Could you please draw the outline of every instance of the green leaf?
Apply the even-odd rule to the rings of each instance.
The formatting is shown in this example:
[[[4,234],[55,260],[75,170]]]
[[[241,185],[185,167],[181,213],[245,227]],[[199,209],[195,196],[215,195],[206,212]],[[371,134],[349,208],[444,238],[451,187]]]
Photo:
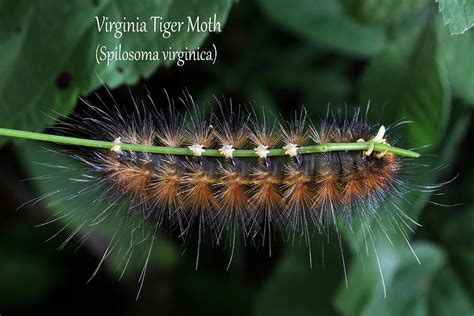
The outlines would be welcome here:
[[[18,307],[26,305],[35,305],[45,299],[54,283],[58,280],[57,261],[54,260],[56,249],[47,246],[44,241],[49,237],[44,232],[33,228],[25,213],[22,210],[20,215],[21,219],[13,217],[11,221],[7,218],[2,219],[2,227],[0,231],[0,294],[2,298],[0,301],[0,309],[5,310],[11,310],[14,306]]]
[[[404,37],[389,46],[372,61],[362,76],[359,89],[361,104],[365,104],[370,100],[371,108],[370,115],[385,124],[389,124],[403,119],[415,122],[405,127],[406,133],[404,139],[413,147],[432,145],[434,148],[444,133],[449,119],[450,107],[450,95],[443,69],[438,66],[436,58],[436,45],[435,36],[429,24],[424,30],[416,34]]]
[[[189,32],[182,31],[173,35],[168,39],[163,38],[159,32],[135,33],[124,33],[121,38],[115,38],[113,33],[98,32],[94,16],[107,16],[110,21],[121,21],[125,16],[130,20],[140,17],[141,21],[148,21],[151,15],[159,15],[169,20],[182,20],[186,16],[199,16],[203,18],[216,14],[221,23],[225,21],[231,5],[231,0],[206,0],[202,1],[166,0],[133,2],[122,0],[85,1],[75,0],[66,3],[55,1],[1,1],[0,8],[0,85],[1,112],[0,119],[0,126],[37,131],[53,120],[47,115],[56,117],[60,114],[68,114],[76,104],[78,96],[87,94],[101,85],[98,76],[110,87],[115,87],[123,83],[133,84],[141,77],[147,77],[164,62],[138,61],[117,61],[108,66],[102,64],[98,65],[95,60],[95,50],[99,44],[106,45],[109,50],[122,44],[122,50],[159,50],[166,49],[181,50],[186,46],[190,49],[194,49],[205,39],[206,33]]]
[[[428,311],[427,315],[441,316],[460,315],[471,315],[474,313],[474,309],[472,305],[472,291],[470,296],[463,289],[460,284],[458,276],[455,275],[451,267],[444,266],[433,279],[432,284],[431,291],[428,298]],[[471,298],[471,302],[469,301],[469,297]]]
[[[256,299],[252,315],[296,315],[294,316],[313,315],[316,310],[319,315],[336,315],[336,311],[330,302],[332,301],[338,283],[334,280],[339,280],[343,278],[342,266],[336,240],[332,244],[324,245],[324,258],[321,257],[322,252],[319,246],[313,248],[314,259],[312,268],[310,266],[308,249],[304,244],[299,247],[296,245],[288,245],[286,252],[278,264]]]
[[[28,304],[39,300],[46,295],[53,282],[54,276],[53,269],[49,266],[50,262],[37,255],[20,254],[12,252],[2,252],[0,259],[0,282],[1,307],[5,308],[10,305]]]
[[[355,258],[349,273],[349,289],[341,288],[336,302],[339,309],[346,315],[394,315],[441,315],[468,315],[470,310],[468,298],[456,278],[446,264],[446,256],[440,248],[432,244],[418,242],[413,245],[414,250],[421,261],[421,265],[417,263],[409,249],[378,245],[377,250],[382,261],[382,268],[387,289],[387,297],[384,298],[380,280],[376,280],[372,277],[377,275],[378,267],[374,261],[363,261],[359,258]],[[366,286],[373,282],[378,282],[378,287]]]
[[[438,53],[438,58],[445,64],[452,88],[455,95],[461,97],[464,101],[469,103],[474,106],[474,58],[471,57],[474,50],[474,32],[470,32],[461,36],[454,36],[450,34],[447,28],[443,26],[440,18],[437,22],[437,36],[439,48]]]
[[[419,9],[426,4],[427,0],[387,0],[383,1],[365,0],[342,0],[342,3],[346,11],[349,15],[362,22],[366,22],[387,25],[392,25],[400,22],[412,15]]]
[[[471,294],[471,300],[474,302],[474,298],[472,295],[474,292],[474,228],[472,224],[474,221],[474,204],[454,214],[449,214],[449,222],[445,221],[442,223],[446,224],[440,228],[442,228],[441,235],[443,243],[447,245],[447,250],[450,254],[453,265],[458,272],[458,275],[462,277],[463,282]],[[468,186],[472,191],[472,184]]]
[[[119,276],[123,270],[126,277],[136,276],[142,270],[151,241],[152,227],[141,224],[140,229],[136,229],[142,215],[138,212],[129,212],[129,205],[125,202],[120,202],[110,208],[109,200],[100,199],[100,192],[89,183],[85,184],[73,180],[89,171],[77,161],[60,152],[52,152],[52,148],[44,148],[33,142],[23,142],[21,146],[17,146],[17,151],[24,170],[31,178],[36,179],[33,184],[41,196],[41,203],[53,218],[58,217],[60,225],[66,229],[64,234],[57,238],[61,248],[64,240],[73,245],[89,233],[90,244],[86,240],[85,245],[90,245],[89,249],[100,259],[109,245],[114,247],[106,263],[108,268]],[[158,234],[153,246],[148,264],[167,269],[173,268],[179,259],[178,250],[166,237]],[[133,244],[133,253],[128,262],[128,252]],[[74,238],[68,242],[68,236],[74,233]],[[105,219],[99,214],[109,214]],[[92,224],[99,218],[100,224]]]
[[[445,22],[449,27],[451,34],[462,34],[471,28],[474,24],[474,2],[469,0],[436,0],[439,4],[439,10],[442,14]]]
[[[343,8],[337,1],[329,0],[304,0],[295,2],[291,2],[286,0],[259,0],[262,10],[270,19],[281,27],[312,43],[319,45],[345,53],[358,56],[370,56],[381,50],[385,44],[385,36],[382,28],[375,27],[362,24],[344,15]]]

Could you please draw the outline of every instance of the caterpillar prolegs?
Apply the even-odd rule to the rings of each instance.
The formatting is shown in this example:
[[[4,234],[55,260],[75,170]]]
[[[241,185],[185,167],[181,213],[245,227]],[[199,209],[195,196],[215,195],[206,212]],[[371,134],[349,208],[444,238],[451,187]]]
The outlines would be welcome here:
[[[280,119],[270,120],[256,111],[242,106],[219,104],[217,113],[206,114],[196,106],[189,94],[179,99],[186,111],[180,112],[172,100],[165,106],[156,105],[151,98],[140,102],[133,100],[132,111],[119,110],[116,104],[96,106],[85,100],[87,110],[55,124],[55,135],[0,129],[0,135],[27,138],[79,146],[67,148],[64,153],[80,162],[86,171],[71,177],[73,193],[63,199],[72,198],[91,191],[100,192],[89,203],[102,205],[101,211],[88,217],[67,239],[66,243],[81,229],[93,229],[108,217],[117,217],[128,223],[119,226],[130,231],[141,231],[145,224],[153,227],[153,233],[146,237],[154,240],[162,231],[172,231],[184,242],[196,233],[199,247],[203,233],[209,233],[216,245],[230,245],[232,252],[237,238],[242,238],[247,245],[266,246],[271,256],[271,244],[276,239],[285,241],[300,238],[309,245],[314,234],[328,234],[335,231],[341,245],[339,228],[344,227],[350,228],[356,223],[378,223],[384,232],[383,219],[394,221],[401,234],[414,223],[398,205],[407,192],[414,190],[407,178],[419,153],[396,147],[398,137],[392,135],[393,128],[370,124],[365,113],[358,109],[354,111],[328,111],[325,117],[313,124],[303,107],[289,120]],[[84,210],[65,210],[63,217]]]

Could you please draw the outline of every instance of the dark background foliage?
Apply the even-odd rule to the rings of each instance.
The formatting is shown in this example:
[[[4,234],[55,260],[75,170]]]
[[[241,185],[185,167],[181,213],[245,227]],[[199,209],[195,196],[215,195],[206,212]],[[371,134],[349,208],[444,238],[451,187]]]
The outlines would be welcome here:
[[[474,5],[432,1],[306,0],[301,1],[269,0],[231,2],[226,0],[187,1],[183,0],[141,1],[4,1],[0,2],[0,127],[42,130],[49,127],[54,116],[81,110],[80,95],[92,100],[94,92],[105,97],[107,93],[99,78],[109,87],[118,103],[124,106],[131,103],[130,90],[137,100],[146,96],[145,86],[160,100],[164,99],[163,89],[177,98],[186,87],[201,106],[213,107],[213,95],[231,97],[234,103],[250,104],[287,117],[304,104],[314,121],[330,107],[339,108],[370,105],[369,117],[385,124],[408,119],[415,122],[398,130],[407,147],[430,146],[422,149],[424,161],[434,167],[418,178],[419,183],[429,184],[457,178],[445,186],[443,196],[413,195],[404,210],[424,226],[416,230],[411,242],[422,263],[418,265],[405,242],[396,236],[391,246],[384,238],[376,241],[387,285],[387,299],[384,298],[374,254],[358,256],[365,246],[359,232],[345,234],[344,248],[348,270],[348,285],[346,289],[337,241],[327,245],[316,236],[313,242],[313,267],[309,268],[308,251],[304,243],[276,243],[271,259],[265,249],[257,249],[239,244],[230,271],[226,270],[228,251],[203,243],[198,271],[194,269],[196,250],[192,243],[184,253],[172,237],[163,236],[155,246],[142,295],[135,302],[139,265],[118,282],[120,258],[115,256],[90,283],[85,284],[94,270],[111,234],[108,224],[78,249],[73,246],[57,251],[67,234],[45,242],[66,224],[69,233],[77,227],[76,222],[60,222],[36,229],[61,205],[47,208],[48,199],[16,210],[19,205],[63,185],[61,181],[51,184],[21,180],[46,174],[47,170],[36,162],[74,164],[43,150],[38,143],[23,141],[8,143],[1,138],[0,173],[0,313],[7,315],[40,314],[192,314],[316,315],[472,315],[474,288],[474,177],[472,142],[474,131],[472,108],[474,104],[474,31],[467,30],[474,20]],[[209,35],[178,34],[169,42],[153,34],[129,34],[120,39],[96,31],[93,16],[105,14],[111,18],[146,16],[159,13],[175,19],[189,15],[207,15],[217,12],[226,23],[222,33]],[[132,49],[157,49],[171,45],[176,48],[216,45],[220,53],[216,65],[191,62],[182,67],[145,62],[119,62],[108,67],[95,65],[93,52],[98,42],[126,46]],[[434,202],[457,206],[445,207],[428,202],[429,198]]]

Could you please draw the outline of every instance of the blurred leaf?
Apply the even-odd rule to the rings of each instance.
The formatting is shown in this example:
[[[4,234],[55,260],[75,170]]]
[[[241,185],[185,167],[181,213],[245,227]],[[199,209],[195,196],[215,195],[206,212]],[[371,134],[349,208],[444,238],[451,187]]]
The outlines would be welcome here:
[[[453,214],[449,214],[449,221],[445,221],[441,231],[443,243],[447,245],[446,249],[449,253],[453,262],[453,267],[459,272],[458,275],[462,277],[462,280],[471,294],[471,300],[474,304],[474,220],[474,206],[470,206],[462,211],[458,217]],[[472,191],[472,186],[470,188]]]
[[[192,308],[188,309],[193,313],[201,314],[204,310],[206,315],[247,315],[254,290],[241,280],[243,276],[236,278],[228,275],[232,272],[223,270],[219,273],[215,271],[205,271],[201,266],[198,272],[194,271],[188,267],[180,272],[180,282],[177,284],[180,288],[180,295],[182,295],[182,300],[188,306],[199,306],[199,312]]]
[[[439,157],[431,157],[431,164],[435,166],[441,166],[446,165],[446,169],[441,170],[444,172],[449,171],[448,167],[452,169],[456,166],[453,165],[455,161],[463,152],[459,150],[465,139],[466,135],[469,130],[470,118],[467,111],[463,109],[460,111],[459,107],[453,107],[453,112],[451,116],[448,128],[440,143],[444,144],[438,151]]]
[[[348,287],[346,288],[344,283],[341,283],[339,292],[336,298],[336,304],[337,308],[347,315],[358,315],[362,314],[362,309],[369,303],[373,296],[384,298],[383,285],[376,258],[378,256],[380,263],[380,268],[383,272],[383,278],[386,285],[390,283],[395,273],[396,267],[400,264],[401,254],[400,248],[393,249],[386,240],[378,239],[377,243],[363,251],[349,262],[348,277]],[[416,260],[412,257],[409,257],[409,261]],[[378,253],[375,253],[373,247],[376,247]]]
[[[248,88],[245,92],[248,97],[249,95],[249,100],[251,100],[251,104],[259,120],[263,120],[264,119],[271,124],[274,124],[275,120],[278,119],[279,112],[267,88],[256,81],[253,85],[248,84]]]
[[[447,28],[443,26],[440,18],[437,22],[437,36],[439,47],[438,55],[441,61],[445,64],[450,81],[454,94],[462,98],[467,102],[474,106],[474,60],[473,56],[474,46],[474,32],[469,32],[461,36],[454,36],[450,34]]]
[[[439,10],[442,14],[445,22],[449,27],[451,34],[462,34],[471,28],[474,24],[474,2],[469,0],[436,0],[439,4]]]
[[[314,315],[316,310],[318,315],[336,315],[336,312],[331,303],[338,283],[334,281],[343,278],[342,269],[342,265],[338,251],[337,242],[328,245],[324,245],[324,257],[319,256],[322,252],[313,251],[316,249],[321,251],[321,247],[314,247],[312,252],[318,255],[313,258],[313,267],[310,266],[308,248],[304,245],[288,245],[286,252],[275,268],[271,276],[262,289],[255,302],[253,315],[295,315],[293,316]],[[322,241],[324,244],[324,237],[318,241]]]
[[[341,67],[337,66],[312,69],[313,75],[311,79],[307,81],[303,87],[303,93],[305,93],[305,100],[304,104],[308,111],[310,117],[320,119],[325,116],[325,114],[329,106],[342,107],[349,99],[354,89],[353,85],[349,76],[350,69],[345,65]]]
[[[343,9],[338,1],[328,0],[304,0],[295,2],[286,0],[258,0],[264,12],[270,19],[281,27],[291,32],[312,43],[325,46],[332,49],[349,54],[359,56],[370,56],[381,50],[385,44],[385,39],[384,30],[381,28],[361,24],[344,15]]]
[[[418,242],[413,245],[414,250],[421,261],[421,265],[414,259],[413,255],[407,247],[403,249],[387,246],[386,243],[377,246],[378,255],[381,260],[387,292],[387,299],[383,297],[381,281],[372,278],[377,275],[378,267],[374,260],[364,262],[357,257],[349,272],[351,283],[348,289],[341,288],[337,301],[337,305],[344,315],[421,315],[468,315],[470,311],[469,302],[458,281],[446,265],[446,256],[440,248],[432,244]],[[377,281],[378,287],[362,286]]]
[[[414,14],[419,9],[426,4],[427,0],[342,0],[345,9],[348,14],[361,22],[365,22],[389,25],[395,24],[400,22],[409,16]]]
[[[433,279],[432,284],[432,289],[428,297],[429,310],[427,315],[441,316],[460,315],[471,315],[474,313],[474,309],[472,303],[473,298],[472,291],[470,295],[466,293],[460,285],[459,278],[455,275],[450,267],[444,266]],[[471,303],[468,301],[470,297]],[[472,263],[470,267],[472,269]],[[472,276],[472,271],[471,272],[471,278]]]
[[[94,16],[107,16],[110,21],[121,21],[124,16],[131,20],[139,16],[141,21],[148,21],[151,15],[159,15],[171,20],[181,20],[188,15],[206,17],[215,13],[220,21],[224,23],[231,5],[231,0],[205,0],[201,1],[167,0],[131,2],[123,0],[117,1],[87,1],[75,0],[64,3],[56,1],[8,1],[0,2],[0,74],[0,94],[1,104],[0,127],[33,130],[40,130],[53,120],[46,115],[68,114],[76,103],[78,95],[88,94],[100,85],[99,76],[109,87],[115,87],[123,83],[133,84],[141,77],[147,77],[163,62],[139,62],[119,61],[107,66],[103,64],[98,65],[95,60],[95,51],[98,44],[106,45],[109,50],[121,44],[123,50],[157,50],[166,49],[181,50],[186,46],[190,49],[196,48],[206,37],[206,33],[189,32],[182,31],[173,35],[168,39],[164,39],[159,32],[135,33],[124,33],[121,38],[115,38],[113,33],[98,32]]]
[[[436,58],[435,36],[429,24],[422,32],[404,37],[389,46],[372,61],[363,74],[360,83],[360,103],[365,104],[370,99],[371,108],[370,115],[379,119],[386,125],[401,120],[409,120],[415,122],[404,129],[408,132],[404,140],[408,142],[410,147],[416,147],[430,145],[435,146],[444,132],[449,119],[450,105],[450,96],[446,82],[445,75],[438,66]]]
[[[90,251],[100,259],[108,246],[113,246],[113,250],[106,262],[111,271],[119,276],[127,265],[124,276],[135,277],[142,270],[151,241],[152,228],[140,222],[142,213],[130,212],[129,206],[126,202],[110,205],[110,199],[102,200],[97,189],[89,183],[82,183],[75,181],[82,174],[88,172],[86,168],[62,152],[53,152],[32,142],[26,142],[17,147],[20,160],[24,169],[30,177],[36,179],[33,183],[42,197],[41,201],[53,218],[59,218],[59,222],[65,230],[64,242],[76,247],[83,241]],[[159,235],[154,242],[148,265],[169,269],[175,266],[179,258],[178,251],[166,237]],[[134,251],[128,260],[129,250]]]
[[[1,299],[0,306],[3,309],[10,305],[17,304],[27,304],[38,300],[44,295],[50,287],[54,278],[52,269],[48,265],[48,261],[35,254],[31,255],[7,252],[1,252],[0,259],[0,290]]]
[[[22,306],[22,304],[33,304],[38,302],[44,298],[53,283],[56,279],[55,268],[57,267],[51,257],[51,253],[46,248],[39,249],[44,245],[42,237],[37,230],[32,229],[31,224],[16,220],[15,222],[2,221],[2,228],[0,234],[0,309],[4,310],[12,306]],[[22,216],[25,214],[16,214]]]

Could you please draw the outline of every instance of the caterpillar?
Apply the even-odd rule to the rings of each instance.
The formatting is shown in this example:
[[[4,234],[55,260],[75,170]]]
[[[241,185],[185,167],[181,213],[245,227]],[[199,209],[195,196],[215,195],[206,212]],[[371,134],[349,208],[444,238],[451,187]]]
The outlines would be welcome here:
[[[74,193],[64,199],[94,191],[100,192],[90,203],[101,204],[103,209],[86,220],[70,234],[65,243],[72,239],[81,229],[98,225],[108,217],[118,217],[127,222],[119,227],[132,232],[142,230],[145,224],[152,226],[151,240],[163,231],[175,232],[185,243],[195,234],[198,240],[197,268],[201,238],[208,231],[214,244],[221,245],[228,242],[231,248],[230,264],[236,239],[239,233],[246,244],[266,246],[271,257],[271,245],[278,235],[284,240],[303,239],[309,247],[313,233],[328,235],[335,230],[342,252],[340,226],[352,229],[355,223],[362,223],[363,229],[372,230],[369,223],[376,222],[386,234],[382,221],[387,218],[401,232],[407,241],[406,230],[416,223],[408,217],[398,205],[407,192],[419,189],[410,184],[408,175],[419,153],[397,147],[398,138],[391,135],[392,128],[368,123],[367,114],[358,109],[354,111],[330,111],[317,123],[311,122],[304,107],[289,120],[260,118],[255,109],[219,103],[216,113],[206,114],[197,106],[189,93],[178,99],[186,111],[182,112],[170,97],[165,107],[155,103],[151,97],[140,102],[133,99],[133,111],[119,110],[118,104],[108,105],[99,97],[102,107],[96,106],[84,99],[86,110],[81,114],[74,114],[56,123],[54,135],[6,129],[0,129],[0,136],[26,138],[69,145],[64,153],[80,162],[86,171],[73,179]],[[60,216],[70,216],[82,211],[75,209]],[[98,268],[113,247],[112,240]],[[126,262],[133,252],[127,251],[124,257]],[[435,191],[438,185],[424,189]],[[141,283],[146,269],[147,259],[145,263]]]

